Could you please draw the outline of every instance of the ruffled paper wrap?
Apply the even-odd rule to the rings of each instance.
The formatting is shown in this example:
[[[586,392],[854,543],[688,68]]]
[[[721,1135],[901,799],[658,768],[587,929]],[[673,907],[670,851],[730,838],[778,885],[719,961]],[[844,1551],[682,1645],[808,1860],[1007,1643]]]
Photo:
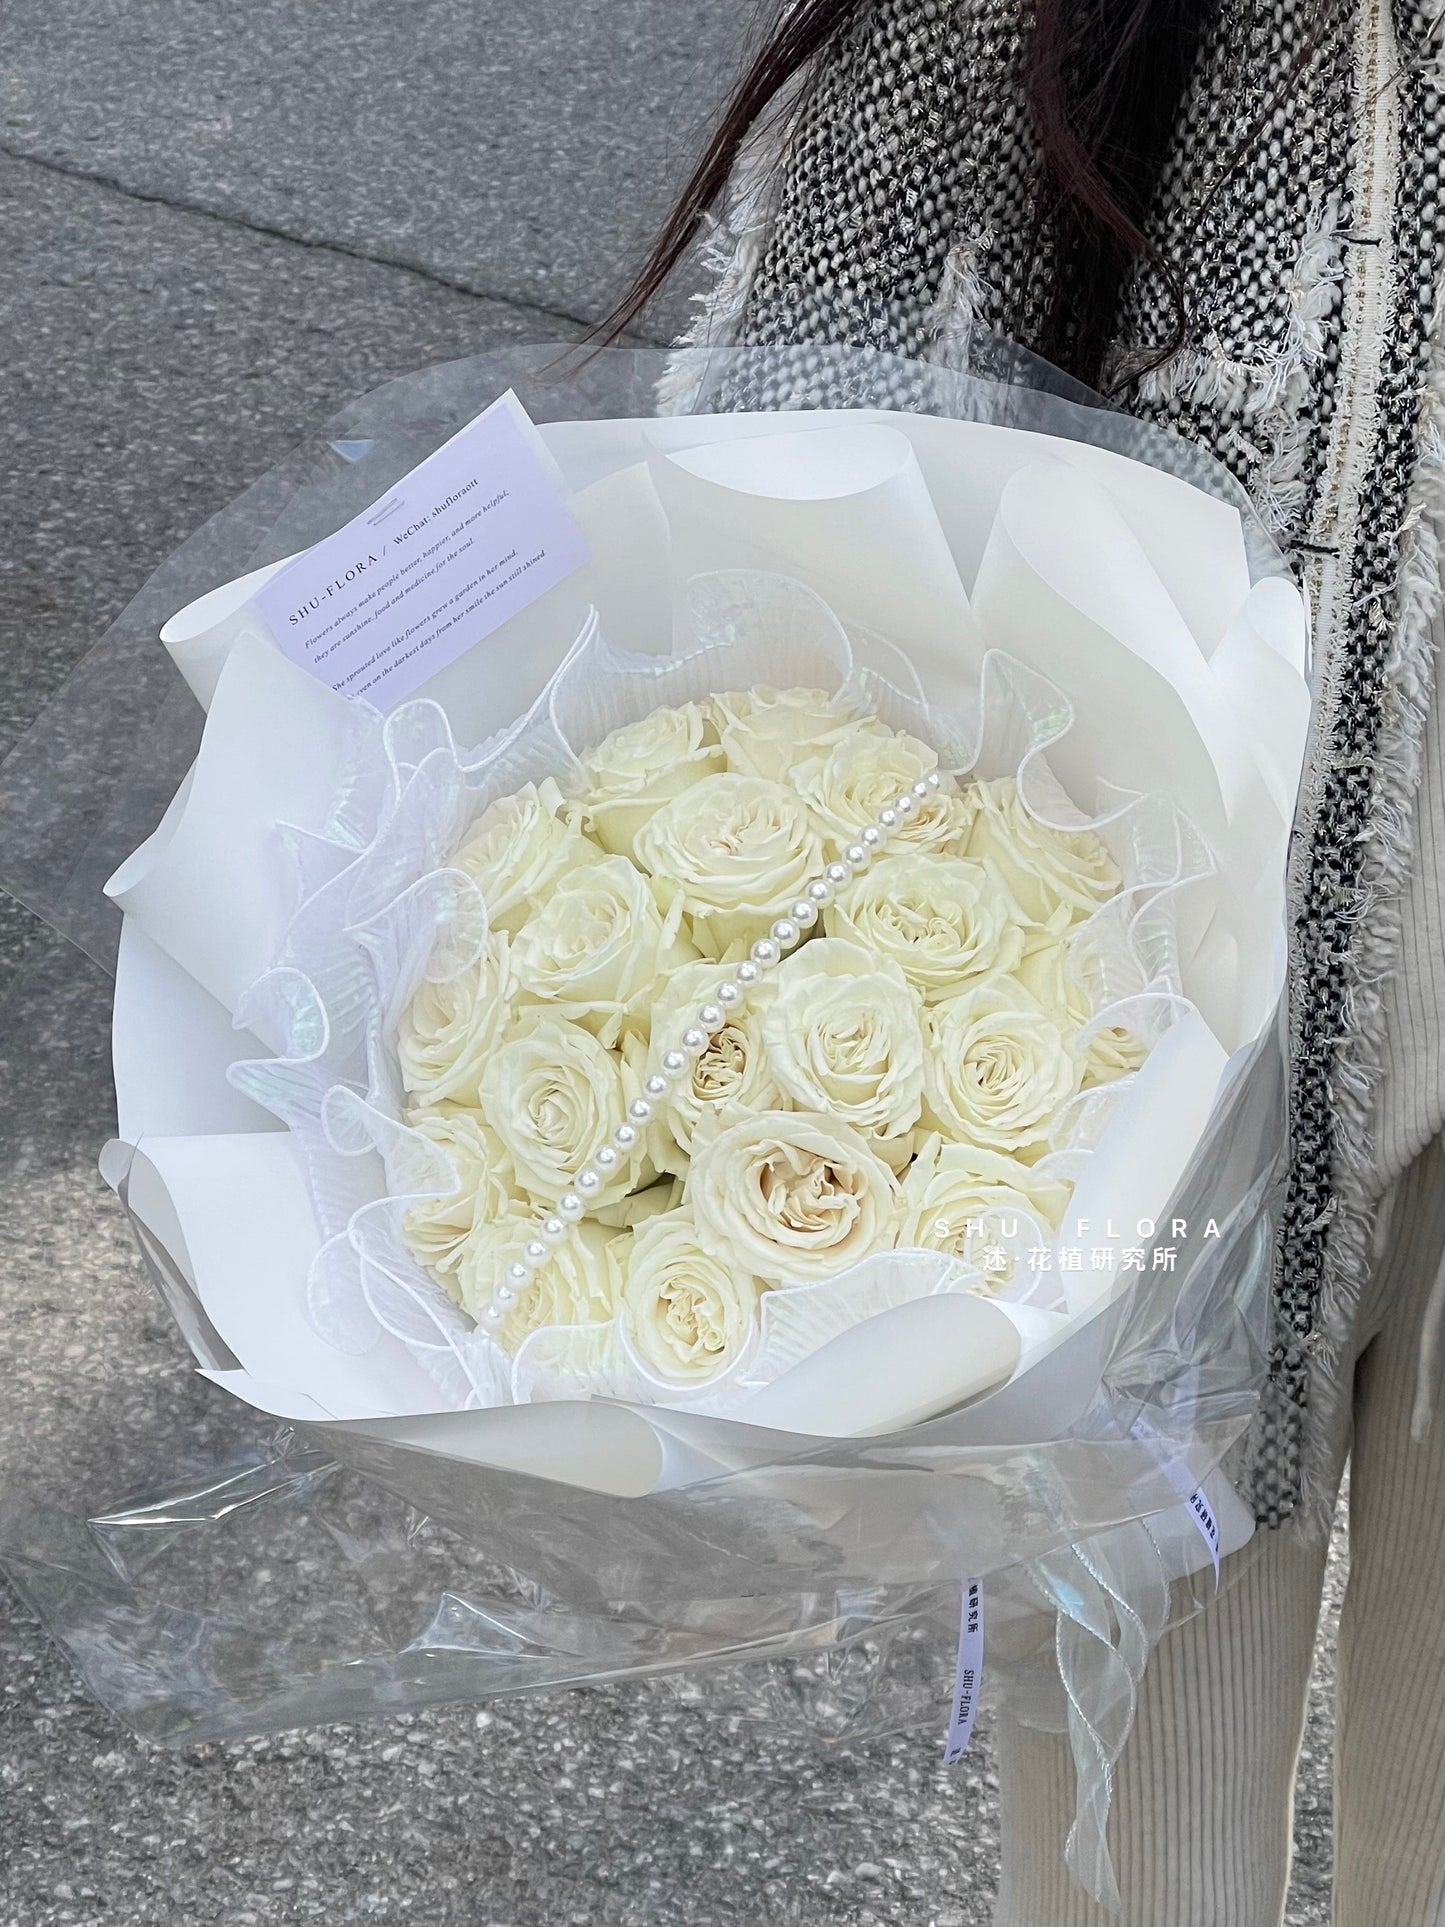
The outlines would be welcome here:
[[[1088,409],[882,360],[819,351],[817,391],[792,413],[649,419],[639,401],[647,358],[601,357],[575,384],[528,384],[526,362],[455,364],[357,406],[258,544],[253,498],[227,560],[247,572],[172,618],[165,645],[207,716],[199,753],[161,823],[108,884],[123,917],[114,1014],[120,1133],[104,1164],[203,1372],[503,1560],[588,1634],[584,1675],[628,1670],[645,1620],[649,1670],[820,1634],[819,1602],[867,1599],[875,1632],[899,1602],[983,1578],[992,1639],[1052,1601],[1082,1793],[1072,1861],[1095,1892],[1111,1889],[1101,1821],[1142,1665],[1170,1612],[1169,1581],[1209,1564],[1182,1497],[1203,1483],[1231,1549],[1249,1536],[1249,1518],[1216,1468],[1248,1426],[1260,1383],[1282,1124],[1280,1040],[1286,840],[1309,714],[1305,605],[1217,476],[1195,475],[1177,443]],[[1072,1273],[1054,1311],[985,1295],[957,1259],[884,1252],[839,1278],[769,1293],[757,1341],[727,1378],[683,1396],[649,1377],[612,1325],[538,1332],[508,1358],[417,1269],[399,1232],[406,1204],[450,1188],[447,1161],[403,1124],[394,1022],[422,978],[466,967],[486,930],[486,904],[447,859],[488,800],[574,768],[578,750],[657,706],[763,682],[834,690],[933,744],[945,769],[1017,777],[1026,806],[1045,822],[1093,825],[1121,868],[1125,889],[1079,931],[1099,1026],[1122,1021],[1153,1044],[1142,1069],[1068,1106],[1049,1152],[1093,1245],[1179,1244],[1174,1269]],[[386,717],[345,701],[288,663],[247,609],[275,562],[347,519],[493,397],[509,376],[538,419],[592,559]],[[851,405],[810,409],[846,365]],[[480,1641],[468,1691],[497,1690]]]

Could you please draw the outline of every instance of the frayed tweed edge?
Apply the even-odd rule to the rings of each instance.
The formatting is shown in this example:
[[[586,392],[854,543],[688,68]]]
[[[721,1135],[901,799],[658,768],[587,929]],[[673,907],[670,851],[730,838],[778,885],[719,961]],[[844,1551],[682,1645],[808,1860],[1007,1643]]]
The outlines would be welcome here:
[[[1346,1030],[1338,1046],[1334,1079],[1336,1116],[1336,1210],[1328,1241],[1311,1371],[1312,1397],[1323,1408],[1350,1395],[1349,1372],[1358,1338],[1359,1301],[1375,1265],[1375,1220],[1386,1177],[1376,1162],[1373,1125],[1385,1051],[1383,983],[1399,962],[1404,894],[1413,858],[1414,809],[1436,668],[1434,629],[1445,603],[1441,572],[1445,543],[1445,302],[1438,302],[1431,326],[1431,367],[1422,407],[1420,451],[1406,516],[1400,531],[1399,600],[1377,748],[1375,795],[1352,912],[1356,926]],[[1302,1464],[1302,1498],[1318,1521],[1333,1507],[1332,1478],[1320,1452],[1306,1451]]]
[[[1387,212],[1394,254],[1389,300],[1380,314],[1362,319],[1380,331],[1380,375],[1368,448],[1357,459],[1374,476],[1400,470],[1391,448],[1407,440],[1415,451],[1396,507],[1374,545],[1357,547],[1350,605],[1340,609],[1315,738],[1319,754],[1362,749],[1356,717],[1367,705],[1371,631],[1387,625],[1387,643],[1378,679],[1373,739],[1368,744],[1371,792],[1353,837],[1359,863],[1333,921],[1345,938],[1342,1007],[1328,1079],[1332,1114],[1331,1199],[1322,1237],[1319,1294],[1311,1330],[1302,1337],[1309,1418],[1301,1430],[1299,1477],[1300,1524],[1327,1532],[1339,1462],[1331,1441],[1346,1435],[1363,1300],[1377,1267],[1379,1197],[1392,1173],[1379,1169],[1374,1138],[1375,1116],[1386,1059],[1384,981],[1399,966],[1405,893],[1414,856],[1414,814],[1436,668],[1433,628],[1445,603],[1440,571],[1445,533],[1445,292],[1439,279],[1438,208],[1424,181],[1440,136],[1441,102],[1427,62],[1410,67],[1393,43],[1388,14],[1382,14],[1378,77],[1393,81],[1393,133],[1400,150],[1386,171],[1395,184],[1395,203]],[[1292,895],[1300,937],[1310,883],[1308,860],[1328,845],[1328,830],[1310,807],[1340,809],[1349,767],[1337,752],[1334,768],[1317,772],[1302,803]],[[1303,1007],[1319,1009],[1319,982],[1308,971],[1333,959],[1301,943],[1295,984],[1297,1037],[1306,1035]]]
[[[985,229],[975,236],[953,244],[946,258],[938,292],[926,319],[926,330],[934,344],[929,355],[963,371],[969,367],[976,331],[986,325],[983,318],[1000,307],[997,295],[989,288],[981,266],[993,244],[992,230]]]
[[[730,178],[725,204],[701,250],[701,264],[710,281],[692,298],[693,319],[676,344],[656,391],[659,414],[686,414],[694,409],[706,374],[707,352],[735,343],[773,220],[774,206],[793,113],[792,98],[780,100],[746,140]]]
[[[1344,271],[1344,239],[1338,194],[1331,194],[1316,209],[1284,288],[1290,305],[1286,337],[1278,352],[1266,361],[1232,361],[1197,350],[1186,350],[1162,367],[1143,375],[1138,382],[1139,399],[1157,409],[1176,397],[1214,408],[1223,400],[1251,421],[1268,450],[1251,485],[1251,496],[1261,521],[1273,537],[1282,537],[1295,526],[1309,494],[1306,469],[1311,433],[1302,411],[1311,386],[1311,376],[1326,352],[1326,326]]]

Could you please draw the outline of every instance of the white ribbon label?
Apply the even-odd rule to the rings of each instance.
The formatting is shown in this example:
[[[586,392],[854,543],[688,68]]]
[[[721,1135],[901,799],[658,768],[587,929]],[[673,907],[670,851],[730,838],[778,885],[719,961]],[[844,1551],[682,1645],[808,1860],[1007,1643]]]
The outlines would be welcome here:
[[[945,1748],[945,1765],[954,1765],[962,1756],[970,1742],[981,1684],[983,1651],[983,1612],[981,1583],[974,1579],[966,1583],[963,1592],[957,1663],[949,1728]]]
[[[1220,1574],[1220,1532],[1215,1516],[1202,1489],[1196,1489],[1189,1496],[1188,1503],[1191,1514],[1200,1533],[1209,1549],[1212,1561],[1215,1586],[1217,1591]]]
[[[1216,1592],[1219,1584],[1220,1570],[1220,1530],[1215,1516],[1202,1488],[1188,1488],[1189,1473],[1176,1461],[1169,1461],[1163,1467],[1165,1475],[1188,1508],[1192,1519],[1210,1553]],[[1141,1418],[1131,1429],[1131,1437],[1146,1438],[1157,1436],[1155,1429]]]

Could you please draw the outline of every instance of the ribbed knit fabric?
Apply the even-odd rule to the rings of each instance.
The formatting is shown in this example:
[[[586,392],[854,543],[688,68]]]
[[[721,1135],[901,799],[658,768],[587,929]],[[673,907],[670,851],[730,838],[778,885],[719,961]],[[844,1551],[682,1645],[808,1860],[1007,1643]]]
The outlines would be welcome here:
[[[1226,1566],[1224,1591],[1207,1611],[1164,1639],[1145,1673],[1134,1731],[1119,1762],[1107,1836],[1123,1901],[1123,1916],[1112,1916],[1072,1883],[1064,1865],[1065,1840],[1076,1809],[1074,1769],[1067,1739],[1024,1729],[1004,1718],[998,1732],[1003,1866],[995,1927],[1276,1927],[1288,1882],[1292,1785],[1305,1710],[1325,1559],[1320,1541],[1291,1531],[1265,1534]]]
[[[1278,1927],[1288,1883],[1292,1794],[1323,1580],[1324,1548],[1304,1534],[1286,1530],[1262,1535],[1226,1566],[1220,1599],[1164,1640],[1145,1674],[1135,1728],[1119,1764],[1108,1835],[1124,1903],[1122,1918],[1103,1911],[1069,1881],[1062,1854],[1076,1799],[1068,1741],[1001,1722],[999,1740],[1004,1867],[995,1927]],[[1406,1173],[1390,1203],[1391,1243],[1361,1316],[1366,1346],[1354,1369],[1349,1578],[1340,1635],[1337,1740],[1335,1927],[1445,1927],[1445,1415],[1445,1387],[1435,1385],[1433,1424],[1420,1444],[1409,1438],[1422,1312],[1445,1254],[1445,1152],[1437,1138]],[[1331,1441],[1336,1476],[1350,1447],[1348,1424]]]
[[[1334,1907],[1337,1927],[1441,1927],[1445,1920],[1445,1410],[1445,1384],[1433,1383],[1433,1422],[1421,1441],[1411,1439],[1421,1301],[1445,1255],[1445,1152],[1438,1137],[1412,1167],[1403,1184],[1391,1268],[1400,1273],[1401,1296],[1357,1367],[1349,1517],[1351,1568],[1340,1629],[1336,1763],[1337,1836]],[[1445,820],[1434,811],[1437,835]]]
[[[1415,807],[1411,877],[1404,899],[1402,941],[1398,967],[1383,988],[1387,1027],[1387,1056],[1379,1094],[1375,1138],[1375,1161],[1382,1186],[1404,1169],[1445,1125],[1445,710],[1437,686],[1424,744],[1422,776]],[[1433,635],[1437,659],[1445,634],[1445,623],[1436,622]]]

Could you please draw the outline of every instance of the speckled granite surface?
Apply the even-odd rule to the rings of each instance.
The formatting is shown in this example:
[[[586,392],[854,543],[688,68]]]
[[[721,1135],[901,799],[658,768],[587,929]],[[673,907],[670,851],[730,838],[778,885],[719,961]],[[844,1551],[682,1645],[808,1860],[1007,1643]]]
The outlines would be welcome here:
[[[527,55],[500,7],[430,4],[413,48],[411,14],[350,0],[324,43],[291,8],[221,6],[185,16],[156,0],[121,14],[89,0],[15,0],[0,28],[0,216],[0,340],[5,436],[0,463],[0,752],[168,549],[343,399],[409,366],[560,330],[540,309],[576,312],[640,223],[668,128],[701,111],[728,35],[709,9],[681,35],[656,0],[562,10]],[[931,1744],[890,1738],[831,1753],[665,1685],[580,1692],[170,1753],[134,1738],[96,1705],[23,1607],[0,1587],[0,1927],[261,1927],[417,1919],[440,1924],[845,1922],[972,1927],[987,1920],[997,1864],[996,1796],[986,1729],[961,1780],[943,1775]],[[97,1507],[160,1484],[175,1464],[222,1463],[256,1433],[246,1412],[194,1376],[93,1167],[108,1124],[105,985],[21,910],[0,900],[0,1013],[36,1044],[23,1067],[0,1061],[0,1492]],[[470,102],[504,86],[534,113],[566,94],[570,150],[552,165],[515,114],[485,136],[514,162],[446,194],[444,158]],[[1292,1927],[1327,1920],[1328,1719],[1319,1696],[1300,1775]],[[435,126],[414,127],[399,76],[438,71],[447,54],[475,62],[475,85],[453,84]],[[336,60],[339,46],[364,87],[368,115],[347,114],[344,90],[319,75],[285,95],[286,62]],[[666,57],[646,57],[654,28]]]

